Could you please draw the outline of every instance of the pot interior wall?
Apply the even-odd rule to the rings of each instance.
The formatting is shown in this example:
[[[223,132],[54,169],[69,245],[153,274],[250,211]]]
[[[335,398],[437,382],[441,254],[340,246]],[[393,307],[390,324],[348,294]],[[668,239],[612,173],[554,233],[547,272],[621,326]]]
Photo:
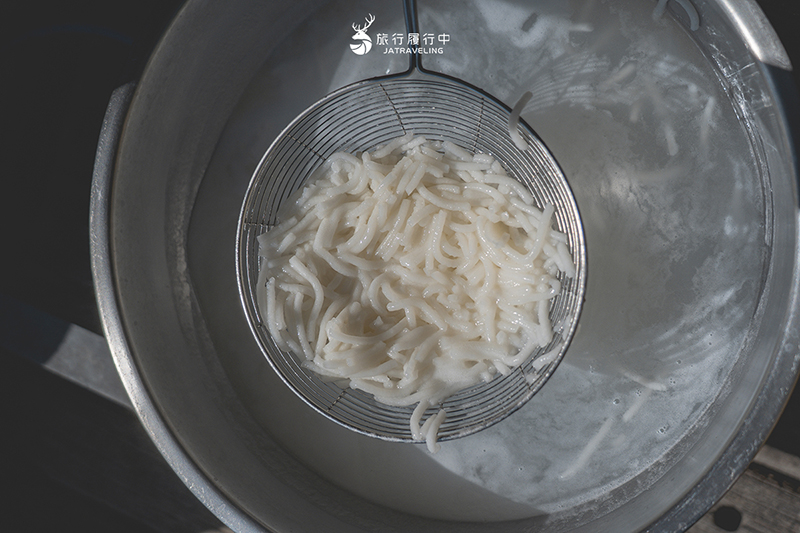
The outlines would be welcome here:
[[[498,1],[469,3],[419,2],[421,30],[448,38],[437,52],[422,57],[424,66],[464,79],[512,105],[525,90],[534,94],[523,115],[561,163],[581,208],[589,255],[588,288],[579,330],[560,368],[535,398],[507,420],[473,436],[445,443],[439,453],[431,456],[423,446],[389,443],[354,434],[315,414],[279,381],[254,342],[239,303],[234,258],[237,217],[246,186],[264,150],[291,119],[321,96],[348,83],[406,69],[406,58],[377,43],[364,57],[350,52],[350,27],[371,12],[375,17],[372,36],[405,33],[400,2],[188,3],[164,38],[137,89],[119,150],[111,209],[113,267],[131,355],[162,418],[183,450],[231,504],[224,516],[243,529],[271,528],[275,530],[490,531],[502,524],[503,531],[638,530],[666,515],[673,524],[693,519],[723,493],[730,479],[693,489],[724,459],[732,470],[744,468],[772,421],[752,422],[767,385],[790,368],[795,298],[797,192],[790,148],[766,65],[756,58],[726,9],[710,2],[697,2],[701,25],[692,31],[690,17],[676,5],[655,17],[656,1]],[[776,416],[788,390],[761,407]],[[730,442],[744,446],[736,459],[727,459]],[[239,511],[256,523],[235,522]]]

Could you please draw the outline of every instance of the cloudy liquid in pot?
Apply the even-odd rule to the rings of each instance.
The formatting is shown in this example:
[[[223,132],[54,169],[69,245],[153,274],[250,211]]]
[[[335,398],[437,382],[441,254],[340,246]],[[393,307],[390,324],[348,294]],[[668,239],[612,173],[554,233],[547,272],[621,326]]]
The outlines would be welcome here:
[[[701,422],[710,404],[723,393],[755,311],[765,262],[760,250],[766,235],[764,194],[748,135],[709,60],[700,53],[689,30],[669,13],[653,20],[654,1],[510,2],[496,0],[460,4],[453,11],[443,2],[420,2],[420,27],[434,36],[449,35],[438,53],[424,56],[423,65],[473,83],[511,106],[526,90],[534,95],[521,115],[542,138],[564,170],[581,210],[588,249],[588,286],[580,327],[562,364],[536,397],[508,419],[472,436],[442,443],[441,452],[430,456],[422,445],[388,443],[351,433],[316,414],[279,381],[255,345],[240,313],[232,261],[209,262],[207,249],[231,250],[239,204],[252,172],[273,137],[308,103],[349,82],[406,69],[405,59],[385,52],[376,35],[405,32],[400,8],[375,13],[373,49],[360,57],[334,35],[368,13],[370,6],[330,7],[312,24],[303,24],[265,63],[228,124],[199,191],[189,235],[189,267],[199,301],[214,314],[205,321],[221,361],[242,402],[272,437],[310,470],[339,487],[375,503],[421,516],[462,520],[499,520],[566,512],[648,472],[636,490],[643,490],[683,452],[678,443]],[[304,79],[291,79],[302,70]]]

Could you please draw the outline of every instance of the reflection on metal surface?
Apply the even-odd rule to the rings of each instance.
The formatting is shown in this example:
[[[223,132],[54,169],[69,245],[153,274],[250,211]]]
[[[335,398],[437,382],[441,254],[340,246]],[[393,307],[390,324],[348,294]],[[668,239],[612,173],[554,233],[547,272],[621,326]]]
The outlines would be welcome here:
[[[719,4],[736,24],[742,38],[748,45],[753,54],[763,63],[788,70],[792,69],[791,61],[780,40],[761,9],[754,0],[719,0]]]
[[[283,125],[322,94],[356,78],[378,75],[398,65],[381,64],[379,55],[356,56],[346,46],[327,47],[337,28],[346,27],[374,5],[344,9],[333,1],[308,18],[320,23],[285,27],[286,20],[305,20],[295,12],[274,17],[274,9],[300,9],[291,3],[241,5],[249,17],[234,16],[232,4],[190,3],[187,15],[200,13],[201,26],[237,32],[226,44],[199,42],[183,16],[150,65],[139,106],[132,109],[126,128],[129,135],[115,184],[114,235],[122,243],[112,257],[114,273],[128,285],[118,296],[127,328],[117,350],[124,367],[140,370],[148,384],[122,376],[159,407],[140,410],[184,480],[187,462],[214,480],[192,477],[193,490],[237,528],[250,531],[302,529],[299,518],[311,529],[462,531],[467,519],[472,530],[679,531],[706,511],[743,469],[767,434],[798,371],[796,169],[769,75],[738,36],[723,4],[704,1],[700,29],[688,33],[681,9],[668,9],[658,24],[652,21],[653,2],[482,1],[471,4],[425,2],[420,21],[429,31],[469,37],[448,42],[447,53],[426,58],[436,69],[459,76],[512,104],[528,89],[534,96],[524,114],[557,157],[576,192],[587,231],[590,271],[582,325],[564,362],[535,399],[503,423],[445,446],[435,460],[416,447],[360,437],[322,419],[284,389],[253,343],[240,309],[231,257],[219,250],[232,250],[238,210],[245,187],[260,156]],[[165,234],[165,212],[184,203],[173,180],[191,181],[198,190],[185,234]],[[190,299],[176,300],[172,290],[174,265],[165,260],[164,245],[183,247]],[[185,38],[195,43],[199,61],[174,61],[186,55]],[[374,15],[391,32],[392,13],[376,10]],[[588,457],[578,473],[562,479],[580,455]],[[257,18],[260,24],[248,34],[241,32],[242,21]],[[242,96],[233,112],[219,103],[232,105],[231,91]],[[207,110],[202,127],[194,128],[198,109]],[[260,53],[244,76],[236,69]],[[663,392],[641,383],[663,384]]]

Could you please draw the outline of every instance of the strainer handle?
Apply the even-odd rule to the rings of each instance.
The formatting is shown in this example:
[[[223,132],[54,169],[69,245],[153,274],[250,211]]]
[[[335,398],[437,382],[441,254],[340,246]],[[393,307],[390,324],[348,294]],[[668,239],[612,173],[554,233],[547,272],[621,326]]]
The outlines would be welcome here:
[[[417,12],[416,0],[403,0],[405,22],[407,33],[419,33],[419,28]],[[420,70],[420,59],[418,54],[411,52],[409,55],[409,72],[412,73],[416,70]]]

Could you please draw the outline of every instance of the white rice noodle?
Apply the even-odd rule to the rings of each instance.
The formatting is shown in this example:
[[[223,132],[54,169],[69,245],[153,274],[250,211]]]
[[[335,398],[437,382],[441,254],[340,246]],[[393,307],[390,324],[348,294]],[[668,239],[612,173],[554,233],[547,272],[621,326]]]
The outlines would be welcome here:
[[[699,119],[700,123],[699,130],[699,142],[703,153],[707,153],[710,146],[710,135],[712,124],[714,111],[716,106],[716,100],[712,95],[707,101],[703,111]]]
[[[699,29],[700,21],[699,15],[696,9],[690,0],[675,0],[684,10],[689,18],[690,26],[690,30],[695,31]]]
[[[562,277],[575,275],[575,266],[566,245],[566,236],[552,228],[553,206],[536,207],[529,191],[507,175],[500,164],[487,154],[472,154],[455,144],[406,135],[362,155],[335,154],[281,212],[279,224],[259,237],[262,264],[256,292],[260,311],[269,333],[281,349],[291,351],[323,379],[340,382],[373,395],[379,402],[395,406],[416,406],[409,425],[414,438],[426,442],[431,453],[439,449],[437,435],[447,415],[443,408],[423,422],[424,413],[460,390],[510,371],[554,339],[549,317],[550,302],[560,291]]]
[[[653,12],[652,15],[653,20],[657,20],[662,17],[666,9],[668,0],[658,0]]]
[[[675,0],[686,13],[689,18],[689,26],[691,31],[695,31],[699,29],[700,23],[700,18],[696,9],[690,0]],[[653,21],[661,18],[666,10],[668,0],[659,0],[652,14]]]

